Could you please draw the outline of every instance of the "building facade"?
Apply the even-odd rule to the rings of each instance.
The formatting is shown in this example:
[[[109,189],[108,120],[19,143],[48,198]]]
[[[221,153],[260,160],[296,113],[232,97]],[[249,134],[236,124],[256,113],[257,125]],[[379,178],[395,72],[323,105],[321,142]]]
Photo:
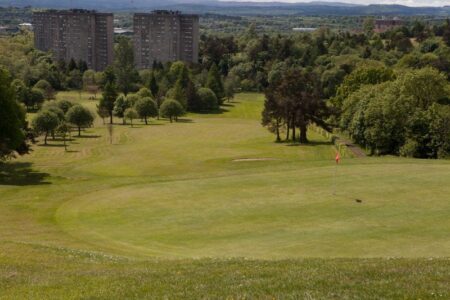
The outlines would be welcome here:
[[[35,45],[36,48],[42,51],[51,51],[55,60],[69,61],[73,59],[77,62],[81,60],[86,62],[89,68],[98,71],[102,71],[113,62],[113,45],[114,41],[113,22],[113,14],[107,13],[99,13],[95,11],[81,10],[50,10],[46,11],[33,13],[33,22]]]
[[[164,63],[166,62],[180,60],[188,62],[198,62],[199,40],[199,19],[198,15],[189,15],[174,11],[162,11],[161,10],[148,13],[136,13],[134,16],[134,42],[135,60],[137,68],[142,69],[150,69],[155,61]]]

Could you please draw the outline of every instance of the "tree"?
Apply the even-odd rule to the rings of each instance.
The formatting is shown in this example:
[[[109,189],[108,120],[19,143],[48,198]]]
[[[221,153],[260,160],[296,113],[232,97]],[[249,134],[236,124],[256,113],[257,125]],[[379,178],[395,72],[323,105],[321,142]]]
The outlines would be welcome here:
[[[28,148],[26,144],[25,128],[26,124],[25,117],[25,112],[24,110],[15,99],[14,89],[11,85],[11,78],[9,72],[4,69],[0,68],[0,161],[11,156],[15,152],[22,154],[26,153]]]
[[[19,103],[23,103],[26,104],[30,97],[30,90],[21,79],[16,79],[12,81],[11,85],[14,90],[16,98],[16,99]]]
[[[206,86],[208,88],[212,90],[215,94],[221,105],[224,97],[224,91],[222,79],[218,70],[217,64],[213,64],[210,69],[208,75]]]
[[[134,90],[134,86],[139,78],[139,74],[135,68],[134,57],[134,51],[133,47],[132,42],[129,38],[122,36],[118,38],[117,44],[115,48],[115,57],[114,68],[116,76],[117,84],[118,89],[126,95]]]
[[[199,98],[197,89],[194,83],[193,83],[190,79],[186,88],[185,87],[185,92],[187,103],[187,110],[191,111],[195,111],[198,110]]]
[[[144,87],[145,88],[141,88],[136,94],[141,98],[148,97],[153,97],[153,96],[150,90]]]
[[[62,122],[56,129],[57,133],[58,133],[62,136],[64,145],[65,151],[67,151],[67,147],[66,140],[67,135],[69,134],[71,129],[70,128],[66,122]]]
[[[47,110],[52,112],[55,113],[58,118],[58,119],[60,122],[64,121],[65,117],[65,114],[63,110],[58,106],[56,101],[54,100],[50,101],[46,101],[42,107],[41,109],[43,110]]]
[[[108,83],[112,84],[116,84],[117,77],[113,66],[109,65],[104,71],[101,77],[102,79],[101,84],[103,89],[106,85]],[[98,75],[97,77],[99,77]]]
[[[117,96],[117,92],[114,83],[108,82],[107,82],[104,88],[102,98],[100,101],[99,106],[100,108],[105,110],[109,112],[108,113],[110,118],[110,124],[113,124],[113,116],[114,104],[116,100]]]
[[[187,108],[187,99],[184,87],[183,88],[183,84],[181,80],[177,80],[176,84],[175,85],[170,91],[169,95],[168,96],[173,99],[177,101],[185,108]]]
[[[69,88],[78,90],[82,89],[83,85],[83,80],[82,73],[77,69],[73,69],[75,70],[70,71],[67,77],[67,85]]]
[[[134,107],[140,117],[145,119],[144,120],[146,125],[148,124],[147,119],[149,117],[154,117],[158,116],[158,111],[157,104],[149,97],[145,97],[140,99],[136,102]]]
[[[78,69],[80,72],[82,74],[89,69],[88,68],[88,67],[86,62],[80,59],[78,63]]]
[[[81,136],[81,128],[89,127],[93,125],[94,118],[93,114],[86,108],[81,105],[76,105],[72,107],[71,107],[67,113],[66,116],[68,122],[72,124],[77,126],[78,130],[78,136]]]
[[[295,130],[297,126],[300,130],[300,143],[308,143],[307,135],[308,125],[312,123],[329,130],[329,127],[324,120],[327,116],[327,112],[325,102],[320,98],[319,89],[319,82],[316,75],[312,72],[305,69],[295,67],[290,69],[284,74],[280,80],[273,82],[272,91],[269,96],[279,100],[282,108],[279,111],[282,115],[288,127],[287,131],[289,134],[289,126],[292,130],[292,138],[295,142],[296,137]]]
[[[225,80],[224,85],[224,97],[230,102],[234,97],[236,87],[235,80],[236,79],[230,77],[230,76]]]
[[[134,108],[127,108],[124,113],[124,117],[127,119],[129,119],[131,123],[131,127],[133,127],[133,119],[135,119],[139,117],[138,113],[137,112]]]
[[[68,72],[72,71],[77,69],[77,65],[74,59],[72,57],[70,61],[69,60],[68,68]]]
[[[363,24],[364,32],[370,37],[373,35],[375,27],[375,21],[373,17],[367,17],[366,19],[365,17]]]
[[[27,107],[28,108],[34,108],[37,106],[41,105],[44,101],[45,97],[44,96],[44,92],[40,89],[36,88],[32,88],[30,91],[29,98],[26,102],[25,104]]]
[[[56,105],[66,114],[70,108],[74,105],[71,101],[63,99],[61,99],[56,101]]]
[[[95,71],[91,70],[88,70],[84,72],[82,77],[83,87],[86,91],[91,91],[95,88],[97,87],[96,76],[96,75]]]
[[[127,101],[125,96],[124,95],[120,95],[116,100],[114,104],[114,115],[118,117],[123,119],[123,123],[125,126],[126,122],[124,115],[125,111],[125,110],[130,107],[128,102]]]
[[[262,122],[261,122],[263,126],[268,128],[269,131],[276,134],[276,141],[279,142],[281,141],[280,133],[280,129],[282,125],[282,121],[284,113],[283,109],[280,104],[276,99],[274,95],[273,85],[269,85],[265,92],[265,96],[264,107],[262,114]]]
[[[216,110],[219,108],[219,104],[218,100],[216,96],[212,90],[208,88],[201,88],[198,90],[198,94],[199,104],[197,108],[198,111],[211,111]]]
[[[172,124],[173,120],[174,118],[176,122],[177,121],[179,116],[182,116],[185,112],[182,106],[178,101],[171,99],[166,99],[161,105],[160,109],[160,113],[162,117],[169,118]]]
[[[159,91],[159,87],[155,76],[153,71],[151,74],[149,85],[149,88],[153,96],[155,97],[157,96]]]
[[[105,118],[109,117],[109,113],[107,109],[106,108],[101,106],[98,104],[97,103],[96,108],[97,113],[102,119],[103,124],[105,124]]]
[[[34,87],[43,91],[45,99],[54,99],[55,92],[53,88],[49,82],[45,80],[41,79],[34,85]]]
[[[42,110],[38,112],[36,116],[33,120],[32,125],[37,134],[45,133],[44,142],[44,144],[47,145],[47,138],[49,134],[50,133],[56,129],[60,123],[60,121],[58,117],[54,112],[47,110]]]
[[[444,25],[443,36],[442,34],[443,39],[446,44],[446,45],[450,47],[450,19],[447,19],[446,22],[445,27]]]
[[[126,100],[128,107],[133,107],[138,100],[142,98],[137,94],[130,94],[126,96]]]

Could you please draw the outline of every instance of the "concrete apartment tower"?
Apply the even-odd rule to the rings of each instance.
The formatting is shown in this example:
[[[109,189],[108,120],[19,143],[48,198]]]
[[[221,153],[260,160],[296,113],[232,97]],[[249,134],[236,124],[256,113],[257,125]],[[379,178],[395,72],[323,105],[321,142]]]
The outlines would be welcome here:
[[[90,69],[101,71],[113,62],[113,14],[109,13],[99,13],[95,11],[79,10],[50,10],[33,13],[33,20],[35,47],[40,50],[52,52],[55,60],[62,60],[68,62],[73,58],[77,62],[81,60],[85,61]]]
[[[197,62],[199,49],[199,19],[198,15],[194,15],[182,14],[176,11],[170,11],[158,10],[150,13],[138,13],[134,14],[134,43],[136,67],[139,69],[147,69],[152,68],[154,61],[165,63],[166,62],[179,60],[189,62]]]

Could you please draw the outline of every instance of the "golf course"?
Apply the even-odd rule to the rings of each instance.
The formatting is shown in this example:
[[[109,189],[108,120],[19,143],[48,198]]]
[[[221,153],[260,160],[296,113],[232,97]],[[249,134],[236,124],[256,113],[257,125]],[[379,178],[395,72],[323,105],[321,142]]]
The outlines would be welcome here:
[[[93,127],[82,131],[81,136],[74,129],[65,149],[62,138],[50,139],[47,146],[39,137],[30,154],[5,162],[0,169],[0,299],[52,299],[165,298],[265,298],[342,299],[359,298],[450,299],[450,160],[424,160],[394,157],[357,157],[350,151],[342,152],[339,165],[335,163],[336,148],[331,141],[312,129],[308,131],[309,144],[275,143],[274,135],[260,124],[264,98],[261,94],[241,93],[214,114],[188,114],[172,123],[165,119],[151,119],[148,125],[137,119],[132,126],[116,119],[111,133],[98,115]],[[88,93],[60,92],[56,98],[81,103],[94,112],[98,101],[88,99]]]

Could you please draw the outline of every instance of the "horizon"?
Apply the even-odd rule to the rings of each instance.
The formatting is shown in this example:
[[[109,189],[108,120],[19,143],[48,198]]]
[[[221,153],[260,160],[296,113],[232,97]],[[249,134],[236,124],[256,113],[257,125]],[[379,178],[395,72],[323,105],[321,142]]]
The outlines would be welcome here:
[[[450,6],[450,0],[446,1],[436,0],[383,0],[378,1],[366,0],[320,0],[316,1],[308,0],[275,0],[277,1],[269,0],[217,0],[220,2],[239,2],[268,3],[289,3],[293,4],[298,3],[312,3],[316,2],[329,3],[339,3],[359,5],[401,5],[411,7],[441,7]],[[195,2],[195,0],[192,1]]]

